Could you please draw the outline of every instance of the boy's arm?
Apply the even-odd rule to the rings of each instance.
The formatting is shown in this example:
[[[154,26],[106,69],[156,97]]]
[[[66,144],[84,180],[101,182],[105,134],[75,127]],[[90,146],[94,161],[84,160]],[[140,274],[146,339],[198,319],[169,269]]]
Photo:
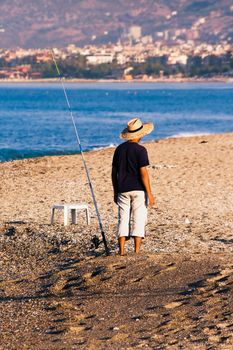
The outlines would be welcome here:
[[[149,202],[149,206],[152,207],[154,204],[155,203],[154,200],[153,193],[152,195],[150,184],[149,175],[146,167],[141,167],[140,169],[140,173],[141,179],[145,188],[148,198]]]
[[[112,182],[114,193],[114,201],[117,205],[117,196],[118,192],[117,185],[117,171],[116,167],[112,166]]]

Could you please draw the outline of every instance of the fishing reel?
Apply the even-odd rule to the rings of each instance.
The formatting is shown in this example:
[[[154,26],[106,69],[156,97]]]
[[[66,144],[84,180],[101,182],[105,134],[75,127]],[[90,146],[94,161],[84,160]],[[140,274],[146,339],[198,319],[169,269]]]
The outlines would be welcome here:
[[[103,243],[103,241],[102,241],[95,235],[94,235],[91,240],[92,244],[93,244],[95,249],[99,249],[97,248],[99,247],[101,243]]]
[[[105,239],[105,235],[103,233],[103,240],[100,240],[98,236],[94,235],[91,240],[92,244],[94,245],[94,249],[98,249],[101,244],[103,243],[105,248],[105,252],[107,256],[110,255],[110,251],[107,245],[107,243]]]

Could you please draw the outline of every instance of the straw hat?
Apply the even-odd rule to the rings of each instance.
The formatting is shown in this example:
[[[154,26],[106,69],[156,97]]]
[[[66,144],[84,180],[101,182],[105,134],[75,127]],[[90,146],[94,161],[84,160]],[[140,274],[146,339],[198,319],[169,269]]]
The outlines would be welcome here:
[[[131,140],[137,138],[141,138],[146,135],[151,133],[153,131],[154,127],[153,123],[145,123],[143,124],[139,118],[134,118],[127,123],[127,128],[125,128],[121,133],[119,138]]]

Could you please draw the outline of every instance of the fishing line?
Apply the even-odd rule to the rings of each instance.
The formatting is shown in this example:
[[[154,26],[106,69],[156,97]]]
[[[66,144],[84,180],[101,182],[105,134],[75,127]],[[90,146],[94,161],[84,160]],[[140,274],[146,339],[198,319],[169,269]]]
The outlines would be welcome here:
[[[79,135],[74,118],[72,109],[69,100],[66,89],[65,88],[62,76],[59,68],[54,54],[53,49],[51,49],[52,58],[55,65],[58,76],[61,83],[66,102],[69,110],[76,137],[77,143],[78,143],[81,155],[89,185],[97,217],[99,225],[99,227],[103,241],[105,249],[106,255],[109,255],[109,251],[106,238],[103,229],[103,227],[96,200],[94,192],[89,173],[87,165],[85,159],[80,139]],[[93,238],[93,242],[94,240],[96,238]]]

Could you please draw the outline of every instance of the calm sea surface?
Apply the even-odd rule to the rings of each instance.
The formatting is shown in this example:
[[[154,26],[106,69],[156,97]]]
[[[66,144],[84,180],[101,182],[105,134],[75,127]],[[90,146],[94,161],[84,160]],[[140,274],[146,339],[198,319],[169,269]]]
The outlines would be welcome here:
[[[118,136],[130,118],[139,117],[144,121],[153,121],[156,127],[152,134],[148,136],[143,140],[167,138],[167,137],[200,134],[233,132],[233,83],[227,83],[131,83],[83,83],[81,84],[65,84],[73,113],[83,148],[85,150],[119,144],[121,141]],[[4,161],[36,156],[75,153],[79,151],[69,112],[60,83],[54,84],[0,84],[0,161]]]

